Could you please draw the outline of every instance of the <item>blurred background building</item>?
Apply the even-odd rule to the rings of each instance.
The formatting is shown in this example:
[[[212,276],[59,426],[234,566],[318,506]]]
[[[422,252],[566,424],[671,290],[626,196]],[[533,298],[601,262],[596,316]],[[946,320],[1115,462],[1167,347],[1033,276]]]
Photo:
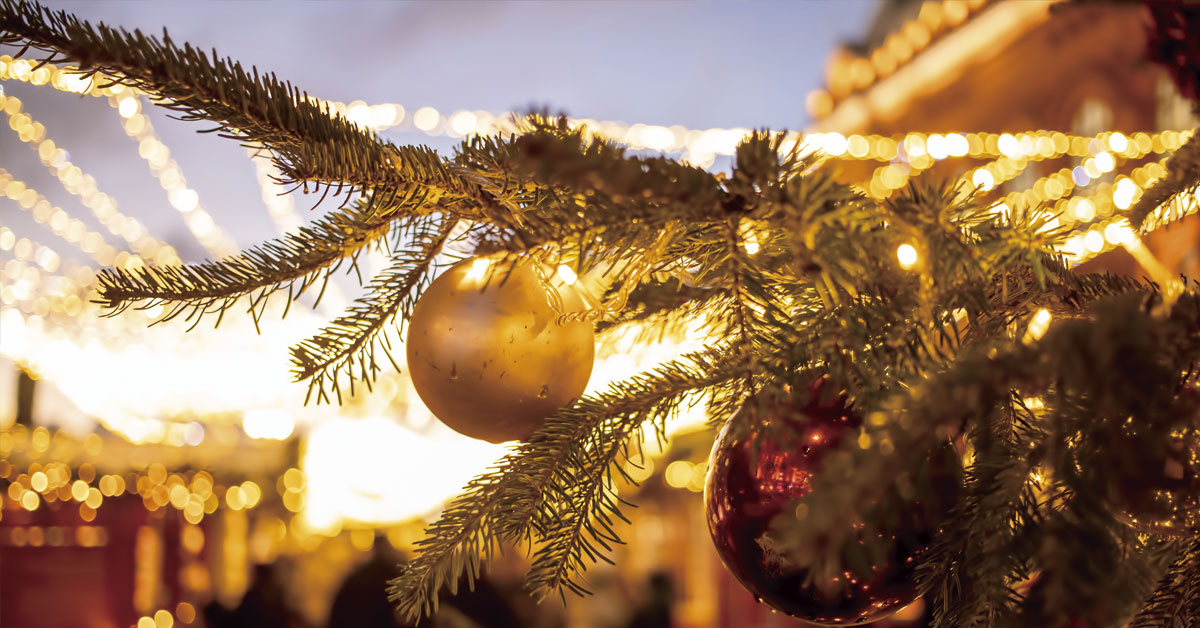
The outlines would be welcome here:
[[[296,626],[328,626],[341,588],[344,601],[376,585],[421,536],[422,526],[459,487],[503,453],[502,448],[457,437],[429,415],[402,374],[384,374],[373,392],[359,391],[341,406],[304,404],[303,384],[290,383],[286,346],[306,337],[355,295],[351,281],[336,282],[316,311],[273,304],[260,330],[246,316],[232,316],[216,331],[179,321],[146,328],[161,310],[101,319],[86,299],[92,271],[106,265],[196,261],[265,239],[312,219],[304,199],[279,196],[266,161],[166,116],[144,98],[1,57],[1,105],[9,126],[0,136],[0,426],[0,625],[6,628],[228,626],[249,617]],[[1121,246],[1127,227],[1120,216],[1161,169],[1160,160],[1197,121],[1164,72],[1145,61],[1147,16],[1139,5],[1062,6],[1040,1],[887,1],[726,4],[627,3],[277,4],[204,4],[49,3],[89,18],[154,31],[167,24],[176,40],[217,45],[222,53],[278,72],[390,140],[449,148],[460,136],[503,128],[505,111],[544,102],[639,150],[664,152],[716,170],[727,166],[735,143],[750,127],[811,128],[807,145],[839,159],[842,176],[881,199],[919,175],[962,178],[1006,212],[1037,206],[1074,231],[1066,252],[1073,262],[1125,272],[1141,272]],[[721,566],[710,544],[700,496],[710,440],[701,407],[679,419],[665,448],[649,442],[646,464],[625,469],[643,484],[620,488],[637,505],[614,560],[588,572],[593,597],[534,605],[519,589],[525,566],[520,552],[509,552],[492,566],[484,592],[452,602],[433,625],[625,627],[667,605],[674,626],[792,626],[798,623],[756,604]],[[699,341],[687,335],[648,345],[617,337],[601,348],[590,390],[675,355]],[[1191,218],[1148,238],[1149,246],[1170,269],[1195,275],[1195,224]],[[921,625],[919,602],[889,625]]]

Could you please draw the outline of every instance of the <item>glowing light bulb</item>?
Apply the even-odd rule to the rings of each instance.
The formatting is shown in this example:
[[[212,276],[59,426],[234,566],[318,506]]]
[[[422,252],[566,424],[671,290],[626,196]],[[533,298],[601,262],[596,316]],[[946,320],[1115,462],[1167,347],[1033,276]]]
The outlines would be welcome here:
[[[1108,138],[1108,146],[1115,152],[1122,153],[1128,148],[1129,141],[1121,132],[1115,132]]]
[[[988,191],[994,188],[995,184],[995,179],[991,172],[984,168],[981,168],[976,170],[972,176],[972,183],[983,191]]]
[[[1104,238],[1110,243],[1114,245],[1123,245],[1133,241],[1134,233],[1128,222],[1122,219],[1109,224],[1104,228]]]
[[[487,258],[483,257],[472,259],[471,267],[466,274],[466,278],[475,281],[482,281],[485,277],[491,265],[491,261]]]
[[[929,136],[926,142],[926,149],[929,156],[935,160],[939,160],[944,159],[949,156],[949,148],[948,143],[942,135],[934,134]]]
[[[568,265],[559,265],[556,272],[557,276],[568,286],[576,283],[578,279],[577,275]]]
[[[1020,155],[1020,146],[1016,137],[1011,134],[1005,133],[998,140],[997,146],[1001,153],[1010,158],[1016,157]]]
[[[1140,189],[1131,179],[1125,178],[1117,182],[1112,195],[1114,204],[1117,208],[1122,210],[1127,209],[1132,205],[1134,198]]]
[[[917,250],[911,245],[906,243],[898,246],[896,253],[900,266],[904,269],[911,269],[917,264],[919,257]]]
[[[434,131],[441,119],[440,113],[432,107],[425,106],[419,109],[413,114],[413,123],[418,129],[427,133]]]
[[[1074,207],[1073,213],[1077,220],[1084,222],[1092,221],[1097,213],[1094,205],[1089,199],[1083,198]]]
[[[1047,309],[1043,308],[1037,311],[1031,319],[1028,327],[1022,341],[1026,343],[1033,342],[1042,338],[1047,331],[1052,318],[1051,314]]]
[[[837,132],[825,134],[823,138],[823,149],[826,154],[833,156],[839,156],[846,153],[848,149],[848,142],[845,137]]]
[[[461,136],[469,134],[475,131],[477,120],[475,114],[469,111],[459,111],[452,115],[450,119],[450,128],[453,133]]]
[[[118,113],[123,118],[131,118],[139,112],[140,108],[140,104],[136,97],[130,96],[121,100],[118,106]]]

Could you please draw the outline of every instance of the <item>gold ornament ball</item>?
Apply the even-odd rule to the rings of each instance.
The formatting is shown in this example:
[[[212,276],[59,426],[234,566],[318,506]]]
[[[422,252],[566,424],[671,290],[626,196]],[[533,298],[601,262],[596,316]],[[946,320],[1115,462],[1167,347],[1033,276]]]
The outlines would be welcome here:
[[[591,322],[558,322],[559,314],[551,307],[549,290],[558,290],[564,312],[581,311],[584,304],[571,286],[548,287],[538,276],[533,262],[507,262],[478,257],[456,264],[436,279],[420,297],[410,317],[406,343],[407,364],[415,390],[431,412],[447,426],[464,435],[496,443],[525,438],[538,429],[546,418],[584,393],[594,362],[594,330]]]

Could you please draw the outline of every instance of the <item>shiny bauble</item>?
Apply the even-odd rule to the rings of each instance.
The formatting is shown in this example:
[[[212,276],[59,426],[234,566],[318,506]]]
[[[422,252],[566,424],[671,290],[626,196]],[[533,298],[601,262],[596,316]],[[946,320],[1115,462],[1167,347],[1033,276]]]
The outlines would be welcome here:
[[[961,466],[950,445],[930,455],[930,469],[944,469],[933,474],[938,483],[934,490],[942,494],[936,507],[895,500],[913,508],[898,517],[903,523],[881,525],[885,541],[892,545],[887,562],[870,566],[864,573],[846,572],[831,582],[810,583],[809,576],[822,570],[796,565],[790,557],[772,549],[777,546],[770,532],[771,521],[792,501],[808,495],[826,453],[836,450],[844,438],[854,438],[862,419],[839,399],[823,402],[818,399],[797,410],[785,403],[759,406],[747,405],[727,422],[711,453],[705,487],[706,512],[710,532],[720,558],[741,584],[763,603],[802,620],[828,626],[853,626],[888,617],[918,598],[915,571],[920,558],[936,534],[936,520],[948,510],[961,485]],[[787,421],[791,426],[778,425],[769,431],[769,421]],[[759,420],[757,413],[770,415]]]
[[[432,413],[447,426],[467,436],[495,443],[526,438],[540,427],[545,419],[583,393],[591,374],[594,358],[594,334],[591,322],[559,322],[559,314],[550,304],[556,290],[564,312],[580,311],[584,306],[570,286],[554,285],[540,279],[533,261],[510,262],[478,257],[458,263],[439,276],[418,299],[409,321],[406,342],[407,364],[415,390]]]

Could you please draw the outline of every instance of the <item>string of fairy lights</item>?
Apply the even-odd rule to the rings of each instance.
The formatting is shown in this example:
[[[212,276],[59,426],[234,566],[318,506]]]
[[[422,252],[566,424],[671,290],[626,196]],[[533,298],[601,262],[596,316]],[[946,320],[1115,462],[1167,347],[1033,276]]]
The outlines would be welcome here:
[[[962,176],[963,188],[994,195],[994,211],[1041,207],[1055,217],[1052,225],[1075,229],[1064,244],[1064,255],[1077,264],[1120,245],[1147,254],[1122,212],[1130,208],[1149,185],[1165,174],[1164,159],[1141,162],[1177,148],[1190,137],[1191,131],[1124,134],[1112,131],[1088,138],[1050,131],[1022,133],[911,133],[900,136],[828,133],[788,134],[782,149],[821,154],[832,159],[880,163],[860,184],[865,194],[884,199],[915,176],[951,159],[986,160]],[[39,160],[128,251],[109,243],[106,237],[4,170],[0,170],[0,193],[99,266],[179,263],[176,249],[154,237],[139,221],[120,212],[114,198],[100,191],[94,178],[82,171],[14,96],[0,94],[0,105],[17,137],[35,151]],[[80,466],[73,481],[70,468],[49,471],[37,462],[20,471],[7,462],[0,466],[0,478],[10,479],[9,498],[29,511],[50,500],[79,502],[82,519],[106,497],[137,492],[148,509],[175,507],[193,524],[222,504],[231,509],[253,508],[262,497],[262,489],[244,484],[218,488],[202,475],[159,474],[101,475],[94,486]],[[124,130],[197,241],[216,257],[237,252],[236,244],[209,213],[141,109],[143,94],[119,85],[104,86],[73,73],[70,67],[48,64],[35,69],[30,62],[0,56],[0,80],[13,80],[106,100],[117,113]],[[73,318],[90,306],[88,295],[95,270],[48,246],[0,226],[0,250],[13,254],[0,271],[5,280],[0,292],[0,323],[41,330],[47,317],[62,313]],[[421,132],[431,136],[459,137],[509,132],[516,129],[510,114],[463,110],[445,113],[429,106],[410,110],[401,105],[325,101],[331,110],[372,131]],[[594,134],[636,149],[675,154],[698,166],[710,167],[717,157],[729,157],[750,130],[741,128],[695,130],[679,126],[635,124],[581,118],[572,120]],[[281,233],[303,225],[291,196],[282,195],[269,159],[248,148],[267,213]],[[598,364],[599,381],[607,382],[639,369],[642,360],[662,359],[670,347],[632,357],[632,338],[615,342],[627,350],[615,352],[609,363]],[[1021,189],[1011,189],[1034,163],[1068,159],[1075,164],[1043,176]],[[666,479],[671,486],[696,490],[703,470],[672,463]],[[286,488],[280,496],[286,509],[295,513],[304,506],[301,488]],[[897,250],[898,261],[905,269],[917,265],[915,248]],[[156,442],[187,444],[186,426],[176,425],[178,434]],[[7,439],[19,438],[11,430],[0,433],[0,455],[5,453]],[[1197,210],[1194,196],[1186,196],[1184,214]],[[650,475],[645,466],[628,469],[632,476]],[[889,40],[888,48],[899,58],[899,45]],[[293,485],[304,486],[302,471],[291,469],[299,478]],[[966,3],[970,11],[983,3]]]
[[[134,90],[120,85],[114,85],[109,88],[108,104],[118,111],[126,135],[138,143],[138,152],[167,193],[169,204],[179,212],[192,235],[211,254],[217,257],[224,257],[236,254],[238,250],[237,244],[216,222],[200,202],[199,194],[187,185],[187,181],[178,165],[171,156],[169,149],[156,134],[149,118],[141,113],[141,100]]]

